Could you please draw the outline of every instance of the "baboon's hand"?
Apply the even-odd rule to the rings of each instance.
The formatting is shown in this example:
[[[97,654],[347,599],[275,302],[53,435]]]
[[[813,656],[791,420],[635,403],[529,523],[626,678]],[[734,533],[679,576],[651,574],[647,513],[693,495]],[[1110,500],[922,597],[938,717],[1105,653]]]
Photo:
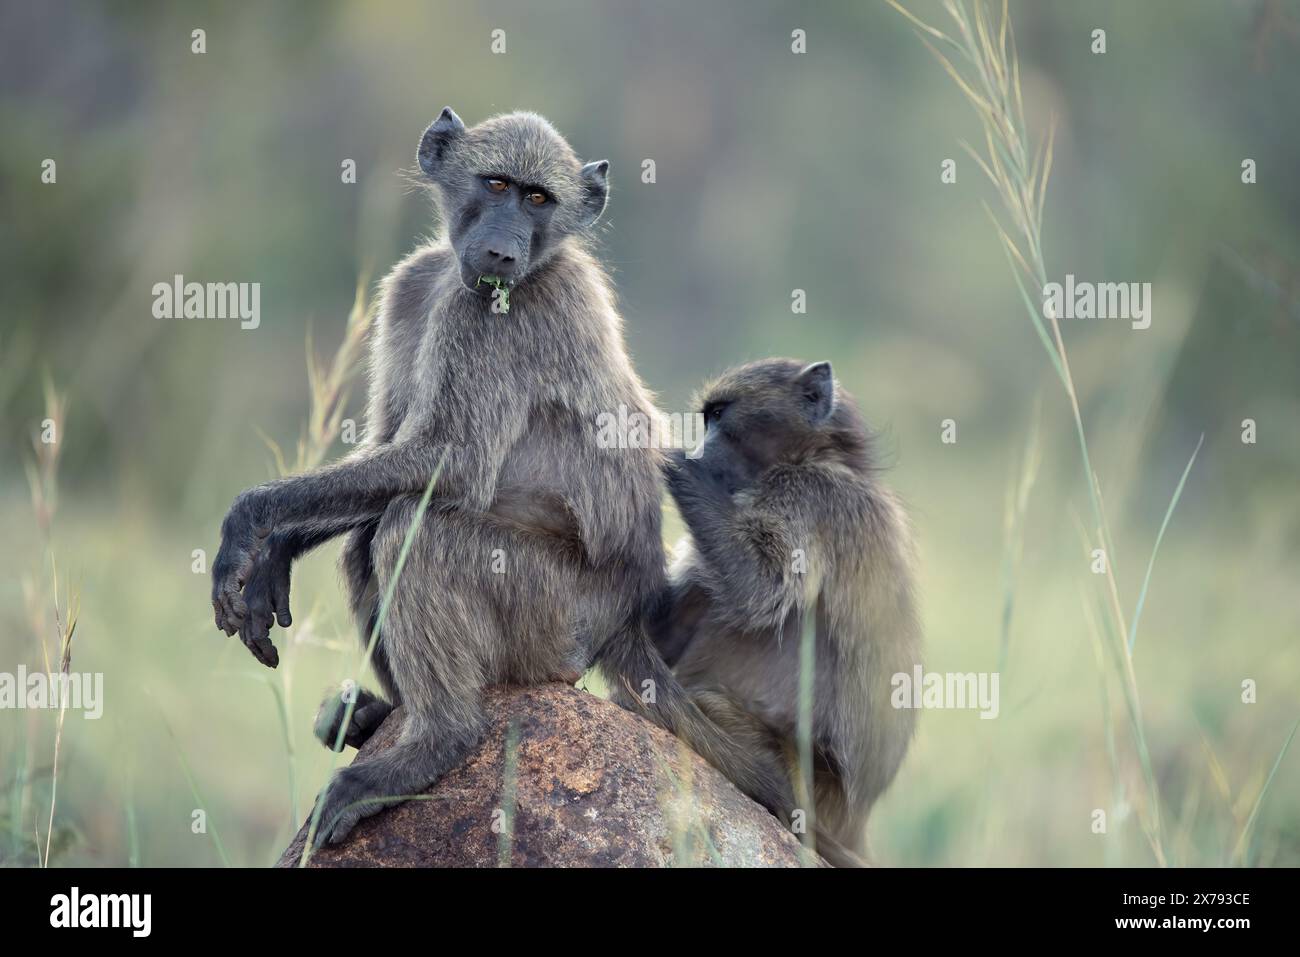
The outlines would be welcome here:
[[[710,468],[702,457],[691,457],[680,449],[672,449],[666,453],[663,469],[665,477],[671,487],[675,484],[679,486],[692,485],[711,481],[721,483],[722,477],[718,470]]]
[[[269,545],[254,561],[252,571],[243,589],[243,597],[246,607],[244,619],[239,629],[241,639],[259,662],[274,669],[278,664],[278,653],[269,638],[269,631],[276,622],[283,628],[292,624],[289,605],[291,559],[280,549]]]
[[[270,526],[259,526],[254,518],[255,512],[248,492],[236,499],[222,524],[222,543],[212,566],[213,585],[212,598],[217,628],[232,636],[244,622],[247,610],[241,591],[253,571],[254,563],[271,531]]]
[[[685,450],[680,448],[673,448],[665,451],[663,455],[663,461],[662,470],[666,479],[670,477],[687,462],[692,461],[688,456]]]
[[[392,710],[392,705],[368,691],[350,683],[328,692],[322,703],[315,720],[314,729],[315,735],[327,749],[342,751],[344,746],[359,748],[369,739]],[[341,744],[339,744],[339,733],[346,715],[349,696],[354,698],[353,710]]]
[[[709,468],[702,459],[688,457],[681,449],[669,451],[664,467],[665,478],[670,493],[680,507],[706,506],[716,510],[721,510],[731,505],[726,477]]]
[[[698,459],[690,459],[684,450],[675,448],[665,452],[662,470],[664,478],[671,493],[676,500],[679,491],[686,489],[697,479],[698,465]]]

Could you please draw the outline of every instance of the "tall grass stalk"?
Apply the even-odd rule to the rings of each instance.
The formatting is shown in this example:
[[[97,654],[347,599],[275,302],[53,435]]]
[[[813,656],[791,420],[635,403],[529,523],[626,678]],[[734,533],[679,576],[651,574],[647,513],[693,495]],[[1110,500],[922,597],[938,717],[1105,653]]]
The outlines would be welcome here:
[[[1092,620],[1094,626],[1099,622],[1105,651],[1109,653],[1112,664],[1120,682],[1127,721],[1136,752],[1145,790],[1146,807],[1139,807],[1139,823],[1158,864],[1167,867],[1168,860],[1161,831],[1156,781],[1146,738],[1140,697],[1130,655],[1125,641],[1122,615],[1117,626],[1114,614],[1114,592],[1111,588],[1106,595],[1098,596],[1099,614]],[[1085,525],[1077,514],[1071,513],[1079,536],[1082,554],[1086,562],[1090,558],[1091,540]]]
[[[1023,553],[1025,524],[1030,493],[1036,481],[1041,461],[1041,402],[1035,401],[1030,425],[1017,476],[1008,485],[1004,507],[1003,535],[1004,543],[1002,569],[1003,601],[998,666],[998,673],[1004,673],[1008,661],[1017,582]]]
[[[348,315],[342,342],[328,362],[317,356],[310,327],[306,337],[306,359],[309,389],[308,416],[301,429],[293,461],[288,460],[281,446],[259,429],[259,433],[274,457],[277,470],[281,476],[303,472],[318,466],[329,453],[340,436],[352,384],[362,366],[366,341],[376,319],[377,302],[367,300],[368,278],[363,274],[356,287],[353,304]]]
[[[683,772],[679,777],[669,761],[662,757],[651,740],[649,744],[649,753],[659,773],[659,778],[668,785],[658,791],[658,802],[663,812],[675,867],[693,867],[710,860],[715,867],[725,865],[707,824],[700,814],[697,790],[695,785],[694,762],[699,759],[686,743],[675,738],[676,755]]]
[[[802,842],[801,857],[804,866],[816,866],[816,825],[813,738],[813,702],[815,681],[816,604],[805,611],[799,650],[798,696],[796,734],[799,770],[796,797],[804,814],[805,829]]]
[[[56,389],[50,376],[46,374],[43,383],[45,411],[42,427],[32,438],[34,458],[25,463],[32,503],[39,531],[48,547],[55,512],[57,507],[57,480],[68,407],[68,396]],[[47,432],[52,440],[46,441]]]
[[[688,866],[694,859],[695,803],[695,787],[693,770],[690,763],[692,753],[681,739],[676,739],[676,750],[684,772],[680,779],[666,760],[661,759],[651,743],[650,753],[659,771],[658,780],[667,781],[667,787],[657,788],[657,802],[663,810],[675,866]]]
[[[128,845],[128,866],[133,869],[139,868],[141,864],[141,856],[138,824],[134,801],[132,795],[128,792],[125,809]]]
[[[204,800],[184,751],[171,725],[160,709],[160,715],[162,722],[173,742],[185,778],[189,787],[197,809],[204,810],[205,817],[204,825],[219,859],[224,867],[228,868],[232,866],[224,845],[220,837],[213,815],[206,810],[208,806]]]
[[[510,868],[512,852],[517,799],[517,765],[519,741],[519,730],[517,722],[512,720],[508,726],[503,747],[502,816],[501,829],[498,833],[498,868]]]
[[[1204,433],[1202,433],[1174,491],[1155,540],[1135,609],[1128,636],[1127,646],[1130,657],[1136,641],[1138,625],[1143,608],[1159,548],[1173,513],[1182,494],[1187,478],[1204,441]]]
[[[55,728],[49,811],[43,851],[37,825],[37,860],[43,868],[49,866],[53,840],[63,734],[65,728],[72,644],[79,616],[79,596],[70,579],[65,588],[64,599],[60,600],[58,569],[52,542],[53,524],[58,502],[58,472],[67,417],[68,398],[55,387],[52,377],[47,372],[43,378],[44,416],[41,427],[32,439],[33,456],[25,465],[34,516],[51,570],[52,593],[48,594],[34,579],[24,579],[25,598],[47,673],[60,675],[59,707]],[[53,623],[58,640],[55,663],[52,663],[46,640],[48,625],[47,610],[52,605]]]
[[[1125,788],[1116,745],[1108,681],[1109,670],[1106,664],[1097,618],[1092,609],[1086,590],[1080,585],[1080,605],[1097,668],[1099,683],[1100,705],[1107,759],[1111,775],[1112,788],[1111,799],[1112,814],[1126,803]],[[1118,859],[1118,842],[1106,841],[1104,850],[1106,866],[1114,866]]]
[[[55,583],[54,602],[55,620],[60,636],[61,649],[59,671],[61,680],[59,700],[59,710],[56,722],[53,761],[51,775],[51,795],[44,856],[42,866],[48,868],[49,864],[51,843],[54,831],[54,821],[57,793],[59,760],[66,716],[72,643],[76,628],[78,616],[77,600],[74,594],[68,596],[69,606],[65,609],[60,609],[58,593],[57,572],[55,568]]]
[[[1142,766],[1149,820],[1145,829],[1157,862],[1166,864],[1160,821],[1159,797],[1146,743],[1132,658],[1137,623],[1146,595],[1145,582],[1131,628],[1126,625],[1117,583],[1115,554],[1099,479],[1093,467],[1073,374],[1056,311],[1045,305],[1041,316],[1027,288],[1044,289],[1047,279],[1042,239],[1042,217],[1053,158],[1055,125],[1053,121],[1036,149],[1029,148],[1015,38],[1005,0],[996,29],[982,0],[944,0],[943,6],[957,28],[954,37],[921,20],[895,0],[885,0],[911,22],[923,42],[976,111],[984,134],[984,153],[964,141],[960,143],[995,187],[1010,230],[986,203],[985,209],[1000,239],[1018,291],[1032,325],[1061,382],[1070,407],[1093,522],[1092,537],[1104,547],[1108,611],[1105,633],[1121,635],[1119,663],[1131,733]],[[1186,469],[1166,516],[1166,524],[1186,480]],[[1147,579],[1156,556],[1154,549]]]
[[[297,813],[299,798],[296,772],[295,747],[290,710],[290,695],[291,675],[287,671],[280,685],[268,680],[267,685],[274,698],[280,722],[281,732],[286,751],[290,809],[289,818],[289,833],[293,834],[298,825]]]
[[[278,679],[262,672],[237,671],[219,673],[256,681],[268,689],[273,699],[287,761],[287,767],[289,803],[288,819],[290,836],[297,831],[299,824],[297,816],[299,800],[296,763],[296,749],[294,740],[288,690],[291,681],[287,669],[285,675]]]
[[[1276,774],[1300,726],[1300,719],[1293,724],[1290,732],[1278,753],[1267,777],[1253,805],[1247,820],[1242,828],[1232,854],[1232,862],[1239,865],[1249,865],[1250,840],[1256,819],[1274,780]]]

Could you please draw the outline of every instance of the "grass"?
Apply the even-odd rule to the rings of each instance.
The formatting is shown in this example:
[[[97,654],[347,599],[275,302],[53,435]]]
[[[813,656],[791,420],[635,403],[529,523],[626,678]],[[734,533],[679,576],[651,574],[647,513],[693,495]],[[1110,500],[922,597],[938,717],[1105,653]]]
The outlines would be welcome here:
[[[1087,490],[1092,522],[1085,532],[1085,552],[1096,542],[1106,552],[1100,623],[1122,693],[1129,733],[1140,767],[1144,796],[1138,811],[1154,862],[1163,867],[1170,862],[1161,808],[1161,796],[1149,746],[1133,656],[1140,621],[1159,549],[1205,436],[1201,436],[1174,491],[1155,540],[1130,624],[1126,626],[1117,577],[1116,553],[1099,476],[1094,468],[1069,355],[1056,311],[1045,304],[1042,316],[1027,291],[1048,284],[1041,229],[1055,143],[1055,124],[1051,123],[1036,149],[1030,149],[1020,80],[1021,70],[1006,0],[996,25],[982,0],[944,0],[943,7],[956,27],[951,35],[921,20],[896,0],[885,0],[912,24],[921,40],[978,115],[984,137],[983,152],[963,141],[962,145],[993,186],[1000,203],[1001,215],[985,204],[987,214],[1003,247],[1014,282],[1032,327],[1044,349],[1067,397],[1078,449],[1082,483]],[[1111,769],[1119,792],[1120,771],[1109,723],[1109,700],[1102,696]],[[1005,661],[1014,590],[1008,589],[1004,600],[1002,665]],[[1014,530],[1016,517],[1023,515],[1023,496],[1018,496],[1016,509],[1008,508],[1008,530]],[[1274,774],[1291,741],[1289,736],[1273,767]],[[1100,651],[1095,656],[1099,666],[1106,666]],[[1244,842],[1252,817],[1238,843]]]
[[[651,751],[660,783],[658,799],[668,827],[668,843],[672,850],[673,867],[696,867],[708,863],[720,865],[721,857],[705,820],[699,812],[699,802],[694,772],[693,753],[686,743],[677,739],[675,756],[682,773],[678,774],[665,755]]]
[[[801,630],[799,653],[798,698],[796,721],[796,742],[799,771],[796,789],[798,808],[804,811],[804,831],[801,835],[801,856],[804,866],[812,866],[815,862],[816,843],[815,782],[813,743],[813,708],[814,704],[816,609],[815,604],[806,610],[804,626]]]
[[[52,590],[43,586],[37,576],[24,573],[23,588],[26,608],[47,673],[69,674],[73,639],[80,618],[78,593],[69,583],[61,595],[52,541],[55,514],[58,510],[58,477],[69,402],[47,373],[44,380],[45,412],[32,443],[34,455],[25,465],[32,513],[51,570]],[[331,358],[317,357],[309,330],[307,337],[308,413],[291,459],[271,438],[263,435],[281,475],[313,468],[324,460],[342,436],[351,386],[361,366],[366,340],[375,318],[374,304],[366,300],[367,281],[362,277],[345,324],[343,340]],[[33,778],[31,736],[37,729],[30,725],[7,789],[8,804],[4,816],[10,844],[8,859],[22,860],[21,845],[34,841],[36,863],[47,867],[59,850],[70,845],[70,831],[55,826],[67,710],[63,700],[54,721],[52,760],[49,769],[49,800],[43,839],[39,821],[27,829],[22,822],[30,820]],[[292,668],[286,666],[274,677],[259,672],[247,673],[271,691],[280,728],[288,779],[288,833],[298,828],[299,789],[290,694]],[[197,809],[205,810],[206,832],[221,864],[231,866],[231,858],[180,738],[166,719],[161,722],[176,752],[182,775]],[[122,785],[125,799],[124,819],[128,842],[127,863],[136,867],[142,860],[137,806],[129,783]],[[58,648],[52,661],[45,638],[52,608]],[[5,352],[6,367],[26,353],[13,347]]]
[[[76,630],[78,614],[75,594],[68,595],[69,607],[59,608],[57,566],[52,566],[52,577],[54,584],[53,605],[56,628],[60,638],[60,652],[58,673],[66,683],[70,672],[72,644]],[[50,805],[42,867],[49,867],[57,799],[58,769],[67,709],[67,695],[60,692],[52,761]]]
[[[1202,433],[1174,491],[1156,537],[1136,605],[1128,637],[1127,650],[1130,658],[1136,641],[1138,625],[1145,602],[1158,551],[1171,518],[1181,496],[1188,476],[1204,441],[1204,434]]]
[[[962,145],[994,187],[1010,230],[986,203],[985,208],[1004,249],[1016,287],[1029,319],[1059,379],[1069,403],[1093,522],[1088,534],[1104,549],[1108,604],[1104,624],[1108,634],[1127,634],[1116,579],[1116,557],[1099,479],[1093,465],[1068,352],[1055,311],[1046,307],[1042,317],[1027,291],[1027,283],[1041,290],[1048,282],[1042,239],[1042,221],[1053,158],[1055,125],[1051,124],[1036,150],[1029,148],[1014,33],[1005,0],[996,31],[983,3],[946,0],[943,5],[956,27],[955,38],[924,22],[893,0],[886,1],[913,23],[921,39],[977,113],[984,135],[984,153],[963,140]],[[1159,816],[1159,797],[1141,719],[1140,697],[1127,648],[1123,684],[1130,728],[1142,764],[1147,790],[1145,830],[1157,861],[1166,862]]]
[[[37,576],[25,575],[23,581],[24,596],[33,634],[40,648],[45,674],[60,675],[59,707],[55,718],[50,776],[50,792],[45,836],[42,844],[39,823],[34,821],[36,861],[43,867],[49,867],[55,848],[59,774],[67,712],[66,690],[70,672],[73,641],[77,628],[80,607],[78,590],[68,580],[60,600],[59,572],[53,544],[53,527],[58,505],[58,476],[67,419],[68,397],[55,387],[52,377],[47,373],[43,379],[44,416],[32,440],[33,456],[25,464],[32,512],[39,535],[42,560],[49,563],[51,584],[48,592]],[[27,804],[29,768],[19,766],[15,771],[15,790],[11,792],[10,813],[15,830],[21,826]],[[51,658],[46,638],[51,626],[57,639],[55,658]],[[33,753],[29,741],[24,754]]]
[[[52,379],[47,373],[44,380],[45,414],[39,432],[32,437],[34,457],[25,464],[33,510],[38,528],[47,549],[58,498],[58,470],[66,424],[68,405],[67,396],[56,389]]]
[[[203,815],[203,827],[202,832],[208,835],[219,860],[224,867],[232,867],[231,860],[222,841],[213,816],[210,810],[211,806],[204,798],[182,745],[164,714],[161,720],[173,742],[179,763],[193,799],[195,811],[201,811]]]
[[[517,722],[512,719],[507,730],[503,750],[503,774],[500,829],[498,833],[498,867],[505,868],[511,865],[517,797],[517,768],[519,741],[519,730]]]
[[[1241,865],[1249,864],[1249,841],[1252,836],[1255,823],[1261,808],[1279,770],[1300,725],[1300,719],[1293,725],[1274,761],[1267,777],[1255,800],[1248,818],[1242,827],[1232,855],[1233,863]]]
[[[1035,402],[1031,422],[1016,481],[1008,485],[1004,507],[1003,537],[1001,633],[998,660],[998,672],[1002,673],[1007,665],[1010,649],[1017,583],[1023,557],[1024,535],[1030,496],[1037,479],[1041,463],[1041,402]]]
[[[364,272],[356,285],[354,301],[346,320],[342,342],[328,363],[317,356],[310,327],[306,339],[306,358],[309,393],[308,414],[297,441],[295,458],[290,462],[279,443],[257,429],[273,455],[277,472],[282,476],[303,472],[320,465],[341,437],[351,386],[363,365],[366,343],[376,317],[376,303],[367,296],[368,280]]]
[[[1029,149],[1014,34],[1005,0],[996,33],[983,3],[976,0],[969,9],[961,0],[945,0],[944,7],[958,28],[955,38],[921,21],[894,0],[886,0],[914,23],[923,42],[975,109],[986,137],[984,154],[965,142],[961,144],[994,186],[1011,227],[1010,232],[987,203],[984,207],[1001,241],[1021,300],[1069,401],[1093,522],[1090,532],[1106,552],[1105,575],[1110,599],[1105,620],[1108,632],[1127,633],[1116,584],[1116,560],[1099,479],[1094,470],[1069,357],[1055,310],[1044,308],[1051,335],[1025,287],[1028,282],[1041,289],[1048,283],[1042,240],[1042,220],[1053,157],[1054,123],[1033,154]],[[1143,770],[1147,791],[1145,830],[1157,863],[1167,863],[1159,816],[1159,797],[1141,716],[1140,697],[1128,647],[1122,665],[1129,725]],[[958,59],[961,69],[930,40],[935,40]]]

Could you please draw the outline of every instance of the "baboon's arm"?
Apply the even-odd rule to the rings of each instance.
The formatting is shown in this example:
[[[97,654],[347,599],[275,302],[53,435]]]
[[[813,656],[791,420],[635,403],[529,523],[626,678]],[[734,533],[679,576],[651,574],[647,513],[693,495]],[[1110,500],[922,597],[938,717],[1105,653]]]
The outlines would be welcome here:
[[[816,527],[793,507],[772,509],[771,503],[738,506],[722,484],[689,459],[681,459],[668,476],[669,488],[691,532],[700,561],[701,577],[709,589],[716,614],[741,631],[779,632],[790,613],[805,607],[810,572],[816,572],[819,547],[811,530]],[[782,504],[811,501],[804,492],[789,490]]]
[[[332,539],[366,524],[378,516],[359,514],[331,521],[305,523],[297,525],[284,525],[276,529],[267,539],[266,548],[267,558],[288,564]]]
[[[441,502],[455,502],[474,486],[471,476],[496,473],[484,468],[483,457],[467,446],[444,454],[440,448],[417,438],[371,448],[346,460],[306,474],[270,482],[240,494],[222,524],[222,544],[213,565],[213,601],[217,626],[231,635],[241,626],[247,609],[241,591],[270,536],[286,527],[306,526],[307,535],[297,540],[303,544],[322,534],[334,534],[379,518],[395,496],[421,493],[442,462],[435,491]]]

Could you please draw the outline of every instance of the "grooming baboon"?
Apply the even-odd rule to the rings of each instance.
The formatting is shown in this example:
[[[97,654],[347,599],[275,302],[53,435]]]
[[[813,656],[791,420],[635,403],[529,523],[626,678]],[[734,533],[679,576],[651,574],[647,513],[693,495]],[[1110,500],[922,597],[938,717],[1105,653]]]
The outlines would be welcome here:
[[[890,705],[891,677],[919,662],[920,638],[913,608],[910,534],[901,505],[877,479],[868,432],[849,396],[835,386],[829,362],[804,366],[791,360],[766,360],[729,371],[702,392],[706,436],[698,459],[674,454],[667,470],[670,490],[689,529],[671,570],[669,596],[652,619],[653,637],[683,685],[709,716],[754,752],[782,756],[793,780],[797,774],[796,732],[801,642],[806,616],[813,616],[815,659],[812,708],[815,819],[818,850],[834,864],[860,863],[866,852],[865,824],[871,806],[895,775],[909,743],[915,716]]]
[[[289,565],[298,554],[338,534],[349,533],[341,560],[352,607],[367,639],[410,529],[409,553],[380,632],[372,663],[388,700],[361,698],[346,731],[349,742],[363,741],[393,704],[406,707],[406,722],[397,746],[339,771],[323,795],[317,842],[341,840],[360,818],[422,790],[471,751],[483,731],[480,690],[485,684],[574,679],[594,659],[604,668],[616,699],[678,734],[760,801],[778,812],[790,806],[789,784],[776,761],[746,751],[700,714],[643,632],[643,616],[664,582],[660,525],[661,455],[653,449],[599,448],[596,418],[620,407],[652,416],[654,402],[630,366],[610,285],[584,240],[607,203],[607,161],[583,164],[546,120],[528,112],[498,116],[469,130],[449,107],[424,133],[417,157],[437,200],[446,235],[409,256],[385,279],[372,352],[365,446],[339,463],[251,489],[237,498],[222,526],[222,546],[213,566],[215,622],[230,635],[237,630],[258,659],[273,667],[278,659],[268,634],[274,617],[287,624]],[[418,501],[441,462],[429,513],[416,524]],[[337,733],[342,716],[327,703],[317,728]]]

